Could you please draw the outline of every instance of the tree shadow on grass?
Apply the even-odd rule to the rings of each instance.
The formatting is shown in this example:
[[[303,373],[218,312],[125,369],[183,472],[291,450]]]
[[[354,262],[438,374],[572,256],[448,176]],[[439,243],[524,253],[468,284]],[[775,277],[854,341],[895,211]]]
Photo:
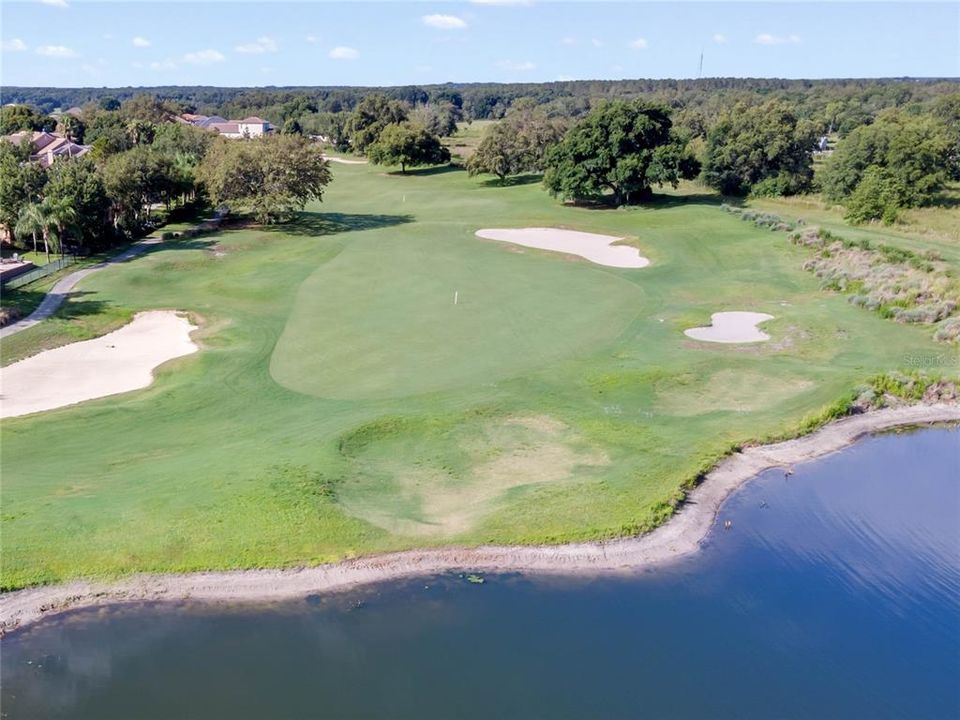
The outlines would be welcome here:
[[[521,186],[536,183],[542,181],[542,175],[536,174],[523,174],[521,175],[509,176],[502,181],[498,178],[494,178],[483,181],[483,186],[495,188]]]
[[[611,195],[589,198],[585,198],[564,202],[567,206],[596,210],[614,210],[636,208],[658,209],[694,205],[702,205],[719,206],[725,202],[730,203],[730,199],[710,193],[694,193],[681,195],[654,193],[650,196],[629,204],[616,205]]]
[[[944,209],[951,209],[960,207],[960,194],[948,192],[942,192],[932,198],[927,207],[930,207]]]
[[[454,172],[463,172],[463,168],[452,164],[436,166],[422,168],[418,168],[408,169],[405,174],[400,171],[392,171],[386,174],[391,177],[425,177],[437,175],[441,175]]]
[[[72,291],[67,297],[66,301],[52,317],[70,320],[99,314],[108,308],[112,304],[104,300],[88,299],[81,299],[85,296],[97,294],[92,292],[80,291]]]
[[[708,193],[695,193],[679,195],[654,193],[650,199],[640,204],[641,207],[674,207],[686,205],[711,205],[718,206],[729,200],[719,195]]]
[[[261,227],[262,231],[304,236],[322,236],[354,231],[374,230],[414,222],[414,217],[409,215],[329,213],[304,212],[299,215],[297,219],[289,223]]]
[[[195,250],[204,250],[209,249],[218,243],[218,240],[224,237],[224,233],[218,230],[209,232],[199,236],[195,236],[187,238],[176,238],[168,240],[153,246],[149,246],[144,254],[152,254],[161,252]]]
[[[25,287],[11,290],[3,289],[0,317],[6,320],[5,324],[10,324],[26,317],[38,307],[47,293],[29,289]]]

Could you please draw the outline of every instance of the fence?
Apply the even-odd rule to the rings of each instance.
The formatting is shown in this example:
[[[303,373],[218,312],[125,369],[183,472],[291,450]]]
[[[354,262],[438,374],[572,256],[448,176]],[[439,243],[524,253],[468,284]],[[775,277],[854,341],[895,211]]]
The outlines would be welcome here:
[[[64,258],[52,261],[49,263],[12,278],[2,284],[3,290],[11,290],[24,286],[58,271],[75,263],[76,259],[72,257],[64,257]]]

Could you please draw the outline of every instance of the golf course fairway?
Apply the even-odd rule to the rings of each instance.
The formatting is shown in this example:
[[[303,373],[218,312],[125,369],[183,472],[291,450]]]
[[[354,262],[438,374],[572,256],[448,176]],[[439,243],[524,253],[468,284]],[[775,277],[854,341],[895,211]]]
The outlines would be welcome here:
[[[684,487],[736,444],[789,434],[872,375],[904,367],[907,358],[941,354],[929,328],[892,323],[821,290],[817,278],[801,269],[806,253],[780,233],[756,228],[721,210],[716,196],[672,194],[643,207],[615,211],[561,206],[536,183],[502,187],[450,167],[400,176],[372,165],[338,165],[324,201],[290,225],[235,229],[163,243],[132,262],[114,265],[84,280],[58,315],[3,341],[3,365],[52,347],[105,334],[146,310],[178,310],[200,328],[191,335],[200,351],[159,366],[148,388],[5,421],[1,459],[5,590],[85,576],[112,577],[126,573],[312,565],[369,553],[429,546],[550,543],[644,533],[669,517]],[[487,228],[565,228],[627,239],[651,265],[643,268],[608,268],[571,255],[477,239],[476,230]],[[712,314],[729,310],[765,313],[767,342],[747,344],[700,343],[684,336],[684,329],[709,325]]]

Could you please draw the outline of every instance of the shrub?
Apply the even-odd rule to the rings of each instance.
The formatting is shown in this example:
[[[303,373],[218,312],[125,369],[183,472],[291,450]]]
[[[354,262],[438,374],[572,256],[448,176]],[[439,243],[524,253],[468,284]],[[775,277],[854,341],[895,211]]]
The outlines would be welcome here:
[[[849,294],[848,301],[857,306],[876,311],[883,317],[906,323],[934,324],[952,316],[960,305],[960,287],[946,264],[901,248],[885,245],[874,245],[865,240],[853,241],[836,236],[827,231],[812,228],[790,234],[790,242],[814,250],[816,254],[804,262],[802,267],[820,277],[822,289]],[[939,332],[935,337],[949,341],[950,331]]]
[[[935,340],[947,343],[955,343],[960,342],[960,317],[951,317],[941,322],[934,335]]]
[[[879,168],[871,167],[865,173],[862,179],[846,202],[845,219],[852,223],[861,223],[873,220],[880,220],[887,225],[893,224],[898,218],[901,207],[901,195],[896,186],[896,181]]]

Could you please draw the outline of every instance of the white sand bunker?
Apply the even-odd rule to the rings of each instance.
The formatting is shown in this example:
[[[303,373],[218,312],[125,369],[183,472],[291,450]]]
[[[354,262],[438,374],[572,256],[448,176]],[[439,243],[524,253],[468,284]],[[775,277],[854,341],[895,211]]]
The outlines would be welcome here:
[[[1,369],[0,417],[14,417],[66,406],[93,399],[144,388],[153,383],[153,369],[168,360],[196,352],[198,348],[190,338],[190,332],[196,328],[185,318],[172,311],[150,311],[137,314],[131,322],[122,328],[101,337],[45,351]]]
[[[694,339],[707,342],[726,343],[745,343],[768,341],[771,337],[757,328],[756,324],[773,319],[772,315],[762,313],[739,311],[721,312],[712,314],[710,326],[693,328],[685,330],[684,334]]]
[[[323,155],[324,159],[330,162],[348,165],[360,165],[367,164],[368,160],[351,159],[328,155]]]
[[[642,268],[649,265],[649,260],[639,254],[638,249],[625,245],[611,245],[623,238],[591,233],[551,228],[525,228],[523,229],[482,229],[475,232],[478,237],[517,244],[528,247],[577,255],[596,264],[621,268]]]

